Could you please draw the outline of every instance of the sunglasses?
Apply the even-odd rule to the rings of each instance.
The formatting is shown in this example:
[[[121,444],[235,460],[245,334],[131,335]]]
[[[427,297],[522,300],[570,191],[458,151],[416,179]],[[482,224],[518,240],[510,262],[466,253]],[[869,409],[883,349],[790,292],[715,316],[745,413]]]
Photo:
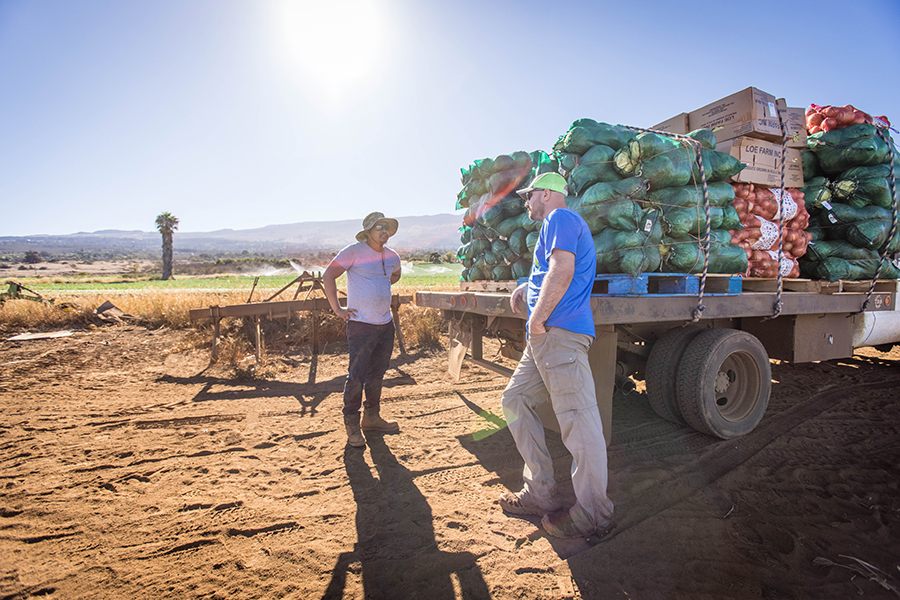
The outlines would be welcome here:
[[[381,231],[388,230],[388,226],[384,224],[378,224],[371,228],[375,231]]]

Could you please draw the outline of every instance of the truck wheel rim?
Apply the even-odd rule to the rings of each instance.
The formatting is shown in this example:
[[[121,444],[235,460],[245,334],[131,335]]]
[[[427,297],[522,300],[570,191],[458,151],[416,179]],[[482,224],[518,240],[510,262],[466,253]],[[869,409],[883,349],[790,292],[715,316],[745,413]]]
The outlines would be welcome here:
[[[752,356],[745,352],[735,352],[727,357],[719,368],[713,384],[713,391],[716,409],[721,417],[727,421],[738,422],[744,419],[751,413],[758,402],[760,390],[760,372]]]

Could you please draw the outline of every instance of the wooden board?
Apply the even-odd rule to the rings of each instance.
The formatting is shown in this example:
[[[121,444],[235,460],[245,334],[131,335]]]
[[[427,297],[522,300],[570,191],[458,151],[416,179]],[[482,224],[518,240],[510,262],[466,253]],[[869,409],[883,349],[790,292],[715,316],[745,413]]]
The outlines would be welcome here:
[[[822,284],[827,282],[803,279],[782,278],[782,287],[783,291],[788,291],[812,293],[820,293]],[[777,291],[777,278],[744,278],[742,284],[743,291],[748,292],[762,292],[773,293]]]
[[[501,281],[497,282],[493,281],[460,282],[460,291],[487,292],[513,292],[518,286],[517,280],[509,280],[507,281]]]
[[[867,293],[872,285],[871,279],[864,281],[840,281],[835,283],[840,284],[840,292],[846,292]],[[892,280],[880,280],[875,283],[874,292],[890,292],[895,290],[897,285],[896,281]]]

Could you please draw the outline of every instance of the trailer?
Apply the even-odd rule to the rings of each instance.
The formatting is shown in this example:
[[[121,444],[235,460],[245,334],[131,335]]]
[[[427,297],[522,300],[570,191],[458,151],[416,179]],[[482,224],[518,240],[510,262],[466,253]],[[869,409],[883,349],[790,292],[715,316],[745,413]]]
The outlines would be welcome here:
[[[617,382],[620,388],[644,379],[648,399],[655,412],[665,419],[725,440],[751,432],[764,416],[772,387],[770,359],[799,363],[851,357],[856,346],[900,344],[900,312],[895,311],[898,281],[830,282],[801,279],[756,279],[731,276],[650,273],[635,277],[624,275],[596,275],[591,300],[596,335],[588,353],[606,440],[610,442],[613,395]],[[459,291],[443,292],[417,291],[416,305],[441,309],[450,324],[449,372],[458,378],[463,359],[509,377],[513,371],[483,357],[483,335],[493,335],[501,340],[501,355],[517,360],[525,347],[525,307],[514,313],[510,305],[511,292],[519,282],[463,282]],[[546,402],[539,411],[545,426],[559,431],[552,408]]]

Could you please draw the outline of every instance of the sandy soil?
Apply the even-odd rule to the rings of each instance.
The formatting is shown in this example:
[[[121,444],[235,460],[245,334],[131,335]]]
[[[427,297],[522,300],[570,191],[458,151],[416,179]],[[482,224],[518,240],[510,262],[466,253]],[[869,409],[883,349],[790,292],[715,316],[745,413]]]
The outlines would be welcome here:
[[[773,364],[775,386],[768,413],[755,432],[734,441],[718,441],[659,419],[639,393],[616,398],[610,454],[610,494],[617,506],[617,527],[603,540],[557,540],[543,535],[537,519],[508,518],[498,509],[497,496],[521,486],[521,459],[498,417],[503,378],[476,367],[466,368],[461,383],[448,379],[443,352],[396,353],[388,375],[384,412],[401,423],[401,434],[370,438],[366,450],[347,449],[339,411],[346,358],[339,346],[316,358],[302,347],[271,357],[274,380],[236,382],[224,367],[208,367],[207,351],[191,348],[185,332],[157,332],[117,325],[58,339],[0,344],[0,598],[410,598],[436,600],[459,598],[702,598],[897,598],[900,591],[900,352],[859,354],[851,359],[795,366]],[[548,433],[560,484],[570,498],[569,457],[556,434]]]

